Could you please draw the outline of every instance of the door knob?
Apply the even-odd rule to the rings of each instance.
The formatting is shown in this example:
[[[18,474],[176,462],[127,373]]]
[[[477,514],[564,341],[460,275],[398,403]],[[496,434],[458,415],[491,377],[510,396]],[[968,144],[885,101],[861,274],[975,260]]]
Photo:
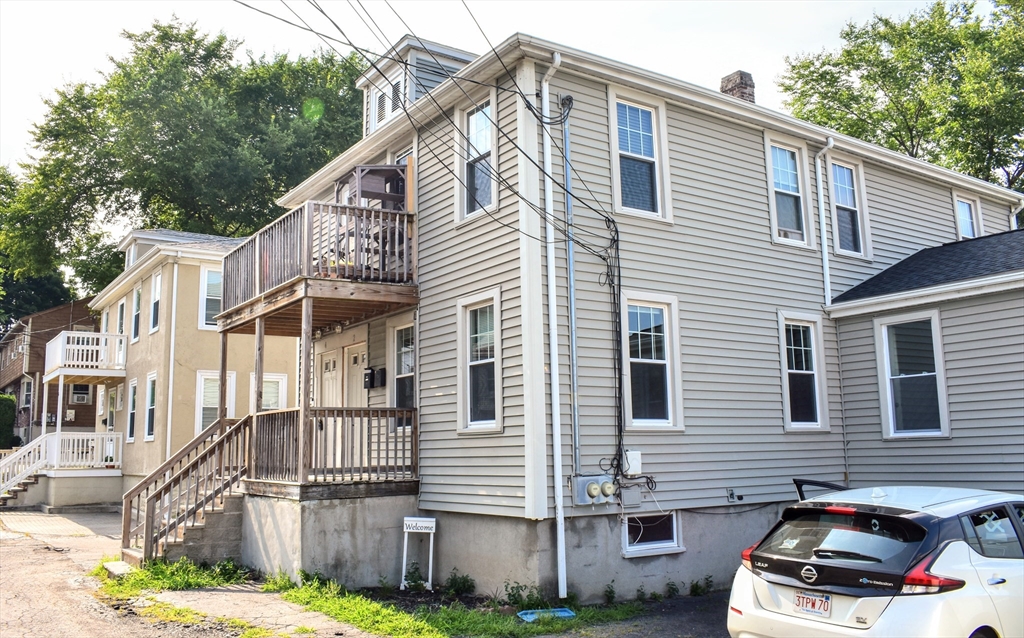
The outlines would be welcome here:
[[[993,577],[993,578],[988,579],[987,583],[992,586],[1004,584],[1007,580],[1004,578]]]

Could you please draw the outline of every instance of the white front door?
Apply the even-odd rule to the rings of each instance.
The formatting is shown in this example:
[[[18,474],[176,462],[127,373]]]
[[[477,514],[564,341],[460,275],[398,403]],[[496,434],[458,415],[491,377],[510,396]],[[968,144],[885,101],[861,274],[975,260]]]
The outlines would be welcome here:
[[[338,356],[337,351],[331,351],[320,355],[319,371],[320,369],[319,395],[317,405],[323,407],[341,407],[340,396],[340,382],[338,370]]]
[[[367,365],[367,347],[365,342],[356,345],[345,347],[344,352],[345,378],[345,398],[344,407],[353,408],[367,407],[367,392],[363,385],[364,372]]]

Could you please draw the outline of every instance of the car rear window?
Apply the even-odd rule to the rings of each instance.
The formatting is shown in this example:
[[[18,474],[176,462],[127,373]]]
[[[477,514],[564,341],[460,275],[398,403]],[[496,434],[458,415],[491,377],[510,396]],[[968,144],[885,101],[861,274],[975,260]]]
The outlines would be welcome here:
[[[912,522],[896,517],[857,513],[852,515],[814,512],[804,512],[786,520],[758,547],[757,552],[798,560],[816,560],[883,569],[887,571],[905,571],[927,533],[924,528]]]

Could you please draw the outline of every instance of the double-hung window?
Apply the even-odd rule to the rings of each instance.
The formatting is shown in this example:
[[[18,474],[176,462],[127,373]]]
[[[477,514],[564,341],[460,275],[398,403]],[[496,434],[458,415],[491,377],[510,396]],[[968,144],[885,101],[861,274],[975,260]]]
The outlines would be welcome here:
[[[468,433],[501,431],[501,400],[502,394],[500,308],[500,298],[498,288],[459,300],[458,306],[458,328],[459,384],[461,395],[459,405],[459,416],[460,432]]]
[[[21,407],[30,407],[32,402],[32,381],[26,380],[22,382],[22,394]]]
[[[145,430],[145,441],[153,440],[155,435],[156,399],[157,390],[156,373],[152,372],[147,376],[146,397]]]
[[[118,302],[117,311],[117,325],[116,327],[118,335],[123,335],[125,327],[125,312],[126,300],[122,299]]]
[[[773,241],[780,243],[810,247],[814,245],[813,233],[811,232],[807,198],[809,189],[805,177],[806,151],[802,143],[787,139],[781,140],[766,133],[766,154],[768,162],[769,203]]]
[[[132,379],[129,383],[128,390],[128,416],[126,438],[127,442],[132,442],[135,438],[138,391],[136,379]]]
[[[667,161],[663,155],[666,143],[665,132],[665,106],[663,102],[650,97],[615,88],[609,88],[610,98],[613,188],[616,211],[642,215],[671,221],[671,205],[667,195],[669,180],[667,170]]]
[[[255,410],[255,373],[250,373],[250,412],[265,411],[283,409],[287,407],[287,374],[264,373],[260,410]],[[232,373],[229,373],[229,386],[232,381]]]
[[[492,162],[493,136],[492,110],[490,101],[485,101],[479,106],[468,112],[466,116],[466,124],[467,138],[466,142],[465,197],[465,216],[491,206],[494,201],[494,182],[493,175],[494,167]]]
[[[132,326],[131,329],[131,340],[133,343],[138,341],[140,333],[142,298],[142,289],[140,285],[133,290]]]
[[[152,276],[151,293],[151,313],[150,334],[158,329],[159,325],[160,300],[161,296],[162,278],[161,273],[157,273]]]
[[[883,434],[887,438],[900,438],[920,436],[949,436],[948,421],[938,310],[891,317],[879,318],[874,320]]]
[[[801,431],[809,429],[827,430],[827,401],[820,317],[814,315],[779,311],[779,317],[783,396],[785,430],[790,431]]]
[[[405,409],[416,409],[415,386],[415,376],[416,358],[414,325],[397,328],[394,332],[395,365],[394,384],[394,404],[396,408]],[[401,418],[398,426],[406,426],[411,425],[411,419]],[[493,320],[492,322],[491,332],[493,341]]]
[[[967,239],[979,237],[982,233],[982,224],[980,204],[977,199],[958,193],[954,193],[954,198],[958,239]]]
[[[681,424],[678,398],[681,394],[679,384],[678,357],[675,353],[676,333],[677,301],[675,297],[649,294],[628,293],[623,303],[624,325],[624,365],[628,383],[628,425],[635,428],[647,426],[662,427]]]
[[[868,222],[867,205],[863,182],[862,165],[858,162],[830,157],[830,161],[833,243],[836,254],[856,257],[871,258],[870,233]]]
[[[217,420],[220,394],[220,382],[219,371],[199,370],[197,374],[196,411],[196,433],[198,434],[211,425]],[[227,418],[234,418],[235,386],[235,374],[232,370],[228,372],[226,406]],[[250,409],[253,407],[251,402]]]
[[[204,267],[201,271],[201,293],[199,327],[203,329],[215,329],[217,325],[216,316],[222,311],[222,275],[220,271]]]

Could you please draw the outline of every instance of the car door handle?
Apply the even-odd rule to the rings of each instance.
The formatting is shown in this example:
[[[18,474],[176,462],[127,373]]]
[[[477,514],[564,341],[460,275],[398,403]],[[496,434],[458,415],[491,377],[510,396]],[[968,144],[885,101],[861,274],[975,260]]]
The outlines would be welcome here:
[[[999,585],[1006,583],[1006,579],[1004,578],[993,577],[993,578],[988,579],[987,583],[992,586]]]

